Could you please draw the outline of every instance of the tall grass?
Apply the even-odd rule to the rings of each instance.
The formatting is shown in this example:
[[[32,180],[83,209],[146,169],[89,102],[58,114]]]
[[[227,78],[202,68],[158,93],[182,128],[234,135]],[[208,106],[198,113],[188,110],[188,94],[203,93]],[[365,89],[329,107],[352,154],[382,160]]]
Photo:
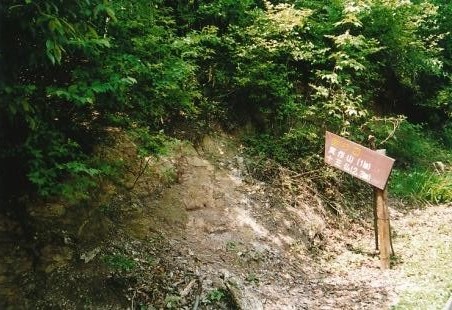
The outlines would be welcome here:
[[[445,131],[434,135],[431,131],[420,125],[415,125],[405,121],[397,130],[393,138],[389,140],[385,146],[388,150],[388,155],[396,159],[396,164],[389,183],[390,191],[394,196],[411,200],[427,201],[433,203],[452,202],[452,153],[446,144],[441,142],[452,138],[448,135],[452,134],[452,131]],[[433,164],[438,161],[442,162],[446,168],[445,171],[438,171]],[[443,137],[441,139],[437,138],[439,134]]]
[[[412,200],[426,201],[434,203],[452,202],[452,172],[446,172],[439,174],[439,172],[416,168],[414,169],[397,169],[393,171],[389,185],[390,187],[390,192],[394,195],[401,198],[406,198]]]

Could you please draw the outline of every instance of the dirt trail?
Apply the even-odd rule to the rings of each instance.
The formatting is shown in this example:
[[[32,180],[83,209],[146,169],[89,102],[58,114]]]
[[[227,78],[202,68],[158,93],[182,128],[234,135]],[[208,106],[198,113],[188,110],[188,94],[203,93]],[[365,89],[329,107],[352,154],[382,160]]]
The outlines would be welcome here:
[[[397,256],[393,269],[381,273],[378,258],[373,253],[373,232],[370,223],[354,222],[328,214],[321,202],[312,195],[296,199],[297,203],[288,204],[279,197],[282,192],[249,176],[247,164],[238,144],[225,135],[205,138],[197,150],[188,145],[182,146],[171,156],[153,161],[150,165],[151,174],[142,176],[130,192],[112,192],[108,201],[79,209],[59,204],[48,205],[45,209],[30,208],[36,220],[39,260],[34,263],[20,244],[20,228],[12,230],[17,234],[15,244],[5,243],[13,237],[6,235],[15,221],[0,217],[0,241],[5,241],[1,248],[6,264],[0,264],[0,295],[6,300],[5,309],[45,309],[51,307],[70,309],[122,309],[153,305],[156,309],[370,309],[440,309],[446,302],[452,290],[452,204],[401,213],[401,207],[391,209],[393,226],[395,233],[394,245]]]
[[[205,290],[212,289],[212,285],[222,286],[226,281],[233,281],[244,293],[241,299],[253,299],[253,308],[270,309],[330,309],[347,308],[352,309],[373,308],[388,304],[384,283],[378,283],[368,271],[376,269],[373,261],[360,278],[345,274],[343,270],[324,270],[309,252],[308,246],[317,233],[323,239],[334,233],[327,228],[327,219],[325,215],[308,205],[298,208],[281,204],[275,196],[272,200],[272,191],[267,184],[247,179],[244,161],[240,154],[228,157],[228,146],[213,140],[208,140],[204,142],[204,155],[218,157],[212,161],[201,159],[197,156],[187,157],[182,181],[175,191],[188,211],[188,220],[184,238],[177,240],[179,247],[186,251],[186,255],[198,262],[195,267],[202,276]],[[342,262],[346,267],[350,262]]]
[[[448,259],[452,253],[452,208],[448,206],[438,206],[403,214],[393,208],[394,244],[397,256],[393,269],[385,272],[380,271],[378,259],[373,253],[373,232],[370,225],[363,227],[349,223],[350,227],[340,231],[330,228],[328,218],[318,206],[306,205],[289,206],[279,202],[268,185],[248,178],[245,164],[241,155],[228,149],[227,142],[208,139],[203,144],[203,155],[214,160],[201,159],[197,156],[187,158],[183,181],[177,190],[188,212],[188,222],[183,238],[176,242],[197,262],[195,269],[202,275],[205,291],[228,282],[228,278],[246,293],[241,298],[252,300],[252,309],[386,309],[397,304],[403,309],[419,309],[421,302],[409,294],[423,289],[426,294],[437,294],[436,303],[427,302],[423,308],[440,308],[446,302],[452,287],[452,265]],[[324,251],[314,256],[310,247],[318,235]],[[431,272],[435,268],[441,272]]]

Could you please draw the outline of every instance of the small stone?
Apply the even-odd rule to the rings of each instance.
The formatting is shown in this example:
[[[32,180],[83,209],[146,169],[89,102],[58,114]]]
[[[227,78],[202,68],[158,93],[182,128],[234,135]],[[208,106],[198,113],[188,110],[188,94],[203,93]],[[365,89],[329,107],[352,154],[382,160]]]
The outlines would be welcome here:
[[[96,248],[91,251],[90,251],[86,253],[81,254],[80,259],[84,260],[85,263],[87,263],[93,260],[100,252],[100,248],[98,247],[96,247]]]

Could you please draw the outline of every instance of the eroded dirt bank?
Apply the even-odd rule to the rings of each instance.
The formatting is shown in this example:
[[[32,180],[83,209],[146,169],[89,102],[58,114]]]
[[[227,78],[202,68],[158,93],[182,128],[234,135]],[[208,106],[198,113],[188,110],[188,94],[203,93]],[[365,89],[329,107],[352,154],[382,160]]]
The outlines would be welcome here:
[[[104,309],[148,308],[153,309],[387,309],[398,303],[402,309],[413,309],[408,292],[424,289],[426,294],[438,294],[438,305],[445,303],[452,288],[451,261],[440,261],[451,254],[452,212],[450,206],[434,207],[406,214],[393,208],[394,245],[398,259],[392,270],[381,272],[378,267],[378,258],[373,255],[373,232],[370,223],[332,216],[313,191],[294,189],[294,184],[283,180],[279,189],[254,179],[238,144],[225,135],[206,137],[196,150],[188,144],[177,144],[170,156],[149,160],[149,171],[136,180],[143,162],[137,161],[130,141],[123,140],[117,151],[124,159],[132,162],[128,184],[121,188],[106,184],[103,194],[84,205],[72,206],[59,202],[27,206],[34,235],[26,237],[23,229],[11,215],[2,215],[0,220],[1,262],[0,269],[0,306],[9,309],[89,308]],[[283,191],[294,196],[290,203],[282,199]],[[421,262],[431,262],[422,269],[415,266]],[[434,267],[443,271],[431,273]]]

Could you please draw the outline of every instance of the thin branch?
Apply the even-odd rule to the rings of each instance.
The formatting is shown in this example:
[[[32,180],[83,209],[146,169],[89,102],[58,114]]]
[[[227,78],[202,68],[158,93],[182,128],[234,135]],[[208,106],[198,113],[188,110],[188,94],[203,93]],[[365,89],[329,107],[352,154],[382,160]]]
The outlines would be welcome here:
[[[389,134],[383,141],[379,143],[379,145],[383,145],[384,144],[390,139],[393,137],[398,128],[401,124],[403,119],[399,118],[391,120],[392,126],[393,124],[393,129]],[[384,118],[385,122],[389,120]]]
[[[143,166],[143,161],[140,162],[140,169],[138,175],[137,175],[135,180],[133,184],[129,189],[130,190],[134,188],[137,183],[139,179],[145,172],[149,164],[151,157],[145,157],[145,162]]]
[[[136,292],[137,292],[135,289],[131,300],[131,310],[135,309],[134,308],[134,300],[136,296]]]
[[[390,140],[395,134],[397,130],[405,119],[405,117],[401,116],[400,116],[396,118],[393,117],[389,118],[383,118],[375,117],[361,126],[360,128],[362,129],[367,128],[367,125],[372,122],[382,122],[386,123],[389,122],[391,123],[393,127],[391,131],[388,135],[382,142],[378,143],[378,147],[384,144]]]

